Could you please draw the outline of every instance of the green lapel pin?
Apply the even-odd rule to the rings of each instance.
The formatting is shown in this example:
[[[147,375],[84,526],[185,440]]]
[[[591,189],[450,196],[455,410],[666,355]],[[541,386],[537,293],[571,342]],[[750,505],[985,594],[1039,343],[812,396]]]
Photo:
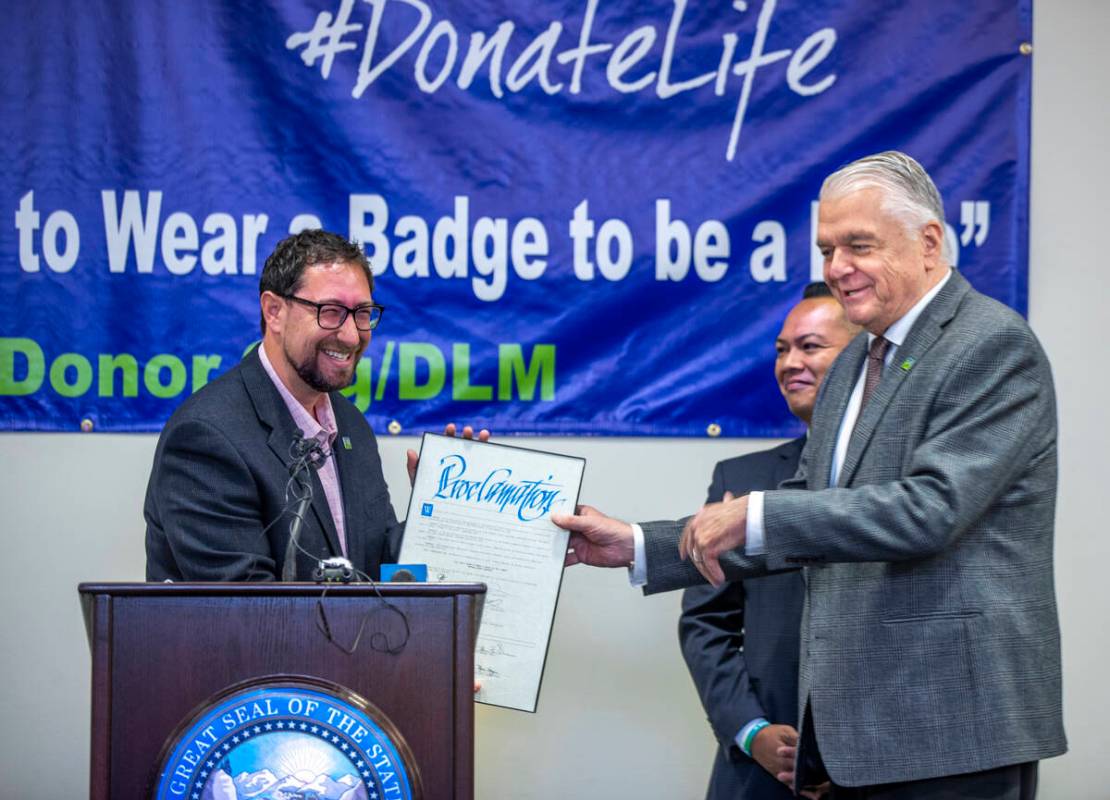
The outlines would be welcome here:
[[[344,449],[348,450],[352,450],[352,444],[350,438],[346,436],[342,436],[342,442]]]
[[[908,372],[912,368],[916,361],[917,360],[911,357],[908,357],[901,362],[900,367],[904,372]]]

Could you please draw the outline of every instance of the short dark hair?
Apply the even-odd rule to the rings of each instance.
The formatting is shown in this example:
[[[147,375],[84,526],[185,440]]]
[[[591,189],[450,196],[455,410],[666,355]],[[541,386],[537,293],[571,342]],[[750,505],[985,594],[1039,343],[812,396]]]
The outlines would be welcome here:
[[[827,297],[833,297],[831,290],[825,282],[821,281],[816,281],[807,284],[803,291],[802,299],[822,298]]]
[[[267,291],[282,297],[296,293],[300,288],[306,268],[320,264],[338,263],[356,265],[362,269],[372,293],[374,285],[373,275],[368,261],[359,244],[351,241],[338,234],[317,229],[310,229],[287,237],[279,242],[264,264],[259,285],[259,295]],[[266,329],[265,318],[261,316],[261,328],[264,335]]]

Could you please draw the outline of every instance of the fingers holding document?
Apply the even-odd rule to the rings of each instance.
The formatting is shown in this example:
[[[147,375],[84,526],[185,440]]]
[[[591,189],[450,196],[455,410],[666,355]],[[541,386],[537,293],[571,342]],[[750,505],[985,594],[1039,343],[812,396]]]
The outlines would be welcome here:
[[[713,585],[720,586],[726,579],[719,562],[720,557],[723,553],[745,546],[749,496],[735,498],[727,492],[722,502],[707,504],[686,522],[679,544],[680,558],[689,558],[701,574]]]
[[[721,585],[726,579],[719,562],[720,554],[745,545],[748,496],[736,498],[727,492],[722,502],[707,505],[691,518],[684,529],[679,544],[680,557],[691,560],[706,579],[715,585]],[[575,514],[553,513],[550,518],[554,524],[570,532],[565,565],[584,564],[601,567],[628,567],[634,562],[635,540],[632,527],[629,523],[611,517],[589,505],[579,505]]]
[[[467,425],[462,428],[461,433],[462,438],[467,439],[472,439],[476,438],[480,441],[485,442],[489,440],[490,436],[490,432],[484,428],[476,432],[472,426]],[[458,431],[458,426],[452,422],[445,425],[444,435],[453,437],[457,435]]]
[[[565,566],[581,563],[601,567],[628,567],[634,558],[634,538],[631,526],[626,522],[610,517],[589,505],[579,505],[575,514],[552,513],[551,520],[554,524],[571,532]]]

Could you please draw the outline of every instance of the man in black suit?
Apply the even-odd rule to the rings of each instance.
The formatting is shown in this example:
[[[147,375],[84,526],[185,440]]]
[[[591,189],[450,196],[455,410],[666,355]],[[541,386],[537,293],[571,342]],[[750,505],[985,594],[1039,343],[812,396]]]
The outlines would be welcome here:
[[[311,504],[303,518],[293,576],[305,581],[321,558],[346,557],[357,572],[377,579],[380,565],[397,560],[403,528],[395,516],[383,475],[375,437],[362,414],[338,391],[350,383],[355,368],[385,308],[372,302],[373,275],[360,247],[335,234],[312,229],[282,240],[265,263],[259,286],[263,338],[261,344],[232,369],[185,401],[166,424],[157,446],[145,501],[147,580],[274,580],[283,575],[294,507],[303,491],[291,477],[291,467],[304,458],[304,442],[315,443],[327,456],[318,470],[300,473],[311,488]],[[416,453],[408,451],[410,477],[415,471]]]
[[[792,798],[793,767],[796,742],[799,633],[805,586],[800,572],[793,571],[725,584],[719,588],[708,585],[685,590],[679,628],[682,651],[719,745],[707,794],[707,800]],[[824,283],[807,285],[802,300],[790,311],[776,340],[775,380],[792,413],[808,425],[824,373],[860,329],[850,323]],[[771,449],[718,462],[714,470],[707,503],[720,503],[727,492],[737,496],[753,490],[768,490],[794,475],[807,437],[803,436]]]

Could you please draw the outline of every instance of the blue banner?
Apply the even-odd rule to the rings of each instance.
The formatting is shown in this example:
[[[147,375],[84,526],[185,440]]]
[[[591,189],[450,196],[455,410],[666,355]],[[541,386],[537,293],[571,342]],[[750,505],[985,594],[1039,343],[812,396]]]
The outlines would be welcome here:
[[[9,17],[8,54],[0,67],[0,209],[0,430],[157,431],[183,398],[226,369],[259,337],[257,279],[268,252],[290,231],[323,226],[362,241],[376,273],[375,300],[389,308],[347,392],[376,429],[416,433],[453,420],[481,423],[501,433],[784,437],[799,431],[772,381],[773,341],[784,316],[821,264],[812,244],[816,196],[823,176],[847,161],[878,150],[901,149],[919,159],[941,188],[958,266],[978,289],[1026,312],[1032,0],[839,3],[831,0],[496,2],[431,0],[192,0],[185,2],[23,0]]]

